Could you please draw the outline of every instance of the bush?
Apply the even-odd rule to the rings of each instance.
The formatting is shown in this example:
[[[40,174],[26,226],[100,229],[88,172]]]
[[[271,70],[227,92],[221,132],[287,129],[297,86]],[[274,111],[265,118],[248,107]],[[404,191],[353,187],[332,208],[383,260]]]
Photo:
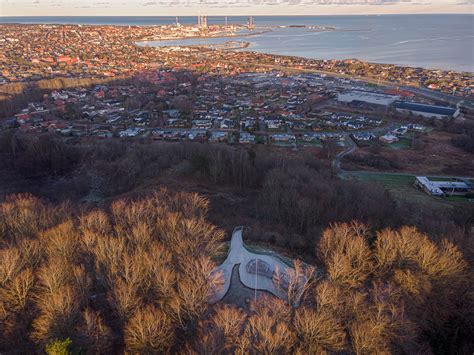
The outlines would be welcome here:
[[[45,350],[48,355],[68,355],[72,353],[71,348],[72,342],[70,338],[63,339],[65,340],[55,339],[53,340],[47,345]]]

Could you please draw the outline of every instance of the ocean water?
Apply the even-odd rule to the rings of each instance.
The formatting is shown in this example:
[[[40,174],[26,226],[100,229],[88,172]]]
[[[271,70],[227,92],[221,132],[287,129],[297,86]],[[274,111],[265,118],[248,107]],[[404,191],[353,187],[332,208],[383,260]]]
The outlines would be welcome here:
[[[255,17],[256,26],[302,25],[335,27],[335,31],[322,31],[306,28],[275,28],[270,32],[233,39],[250,42],[250,46],[246,50],[319,59],[344,59],[353,58],[376,63],[388,63],[408,66],[474,72],[474,14],[447,14],[441,15],[323,16],[267,16]],[[0,23],[16,22],[25,23],[53,23],[131,25],[158,25],[175,23],[175,17],[0,17]],[[211,39],[195,39],[161,42],[148,42],[149,45],[167,45],[221,43],[229,40],[229,38],[213,38]],[[246,24],[247,17],[228,17],[228,23]],[[196,17],[178,17],[179,22],[183,24],[196,24]],[[208,24],[224,24],[224,17],[208,17]]]

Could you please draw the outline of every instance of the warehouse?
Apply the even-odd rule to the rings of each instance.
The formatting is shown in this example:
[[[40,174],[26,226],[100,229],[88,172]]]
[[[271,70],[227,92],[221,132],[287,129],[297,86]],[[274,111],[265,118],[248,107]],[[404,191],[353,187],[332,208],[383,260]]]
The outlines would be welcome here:
[[[395,105],[396,110],[401,113],[421,116],[429,118],[443,119],[457,117],[459,114],[459,110],[449,107],[438,106],[422,104],[418,103],[398,101]]]
[[[390,95],[376,92],[359,90],[353,90],[346,92],[342,93],[338,93],[338,97],[337,99],[339,102],[350,103],[360,102],[373,105],[377,105],[387,107],[394,103],[396,101],[400,99],[400,96],[394,95]]]

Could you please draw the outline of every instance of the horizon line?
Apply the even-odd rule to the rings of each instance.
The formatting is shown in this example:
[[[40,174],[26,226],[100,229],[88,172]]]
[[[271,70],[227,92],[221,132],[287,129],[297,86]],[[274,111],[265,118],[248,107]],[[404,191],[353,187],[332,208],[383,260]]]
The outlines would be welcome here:
[[[370,13],[348,14],[315,14],[305,15],[301,14],[283,15],[270,15],[252,14],[252,13],[240,15],[235,15],[219,14],[207,15],[207,17],[243,17],[247,16],[262,17],[303,17],[326,16],[348,16],[346,17],[355,16],[383,16],[404,15],[408,16],[417,15],[467,15],[474,16],[474,13],[460,12],[431,12],[409,13],[399,12],[401,13],[382,13],[378,14]],[[151,18],[156,17],[195,17],[199,15],[194,15],[0,15],[0,18],[17,17],[69,17],[73,18],[100,17],[147,17]]]

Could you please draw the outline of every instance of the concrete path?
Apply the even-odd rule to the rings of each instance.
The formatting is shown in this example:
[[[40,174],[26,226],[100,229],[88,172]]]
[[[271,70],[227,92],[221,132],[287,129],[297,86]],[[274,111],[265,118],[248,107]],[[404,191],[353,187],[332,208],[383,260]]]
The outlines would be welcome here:
[[[224,281],[221,287],[215,290],[214,294],[210,297],[210,303],[214,303],[219,301],[225,296],[229,289],[231,280],[233,265],[239,265],[239,277],[242,284],[251,289],[263,290],[267,291],[280,298],[286,299],[286,294],[275,285],[270,277],[256,273],[249,273],[247,270],[248,263],[254,260],[258,263],[263,262],[270,267],[272,272],[276,270],[281,274],[285,273],[289,267],[280,260],[270,255],[259,254],[251,252],[245,248],[242,236],[243,227],[236,227],[233,232],[229,253],[225,261],[213,271],[216,273],[222,273]]]

